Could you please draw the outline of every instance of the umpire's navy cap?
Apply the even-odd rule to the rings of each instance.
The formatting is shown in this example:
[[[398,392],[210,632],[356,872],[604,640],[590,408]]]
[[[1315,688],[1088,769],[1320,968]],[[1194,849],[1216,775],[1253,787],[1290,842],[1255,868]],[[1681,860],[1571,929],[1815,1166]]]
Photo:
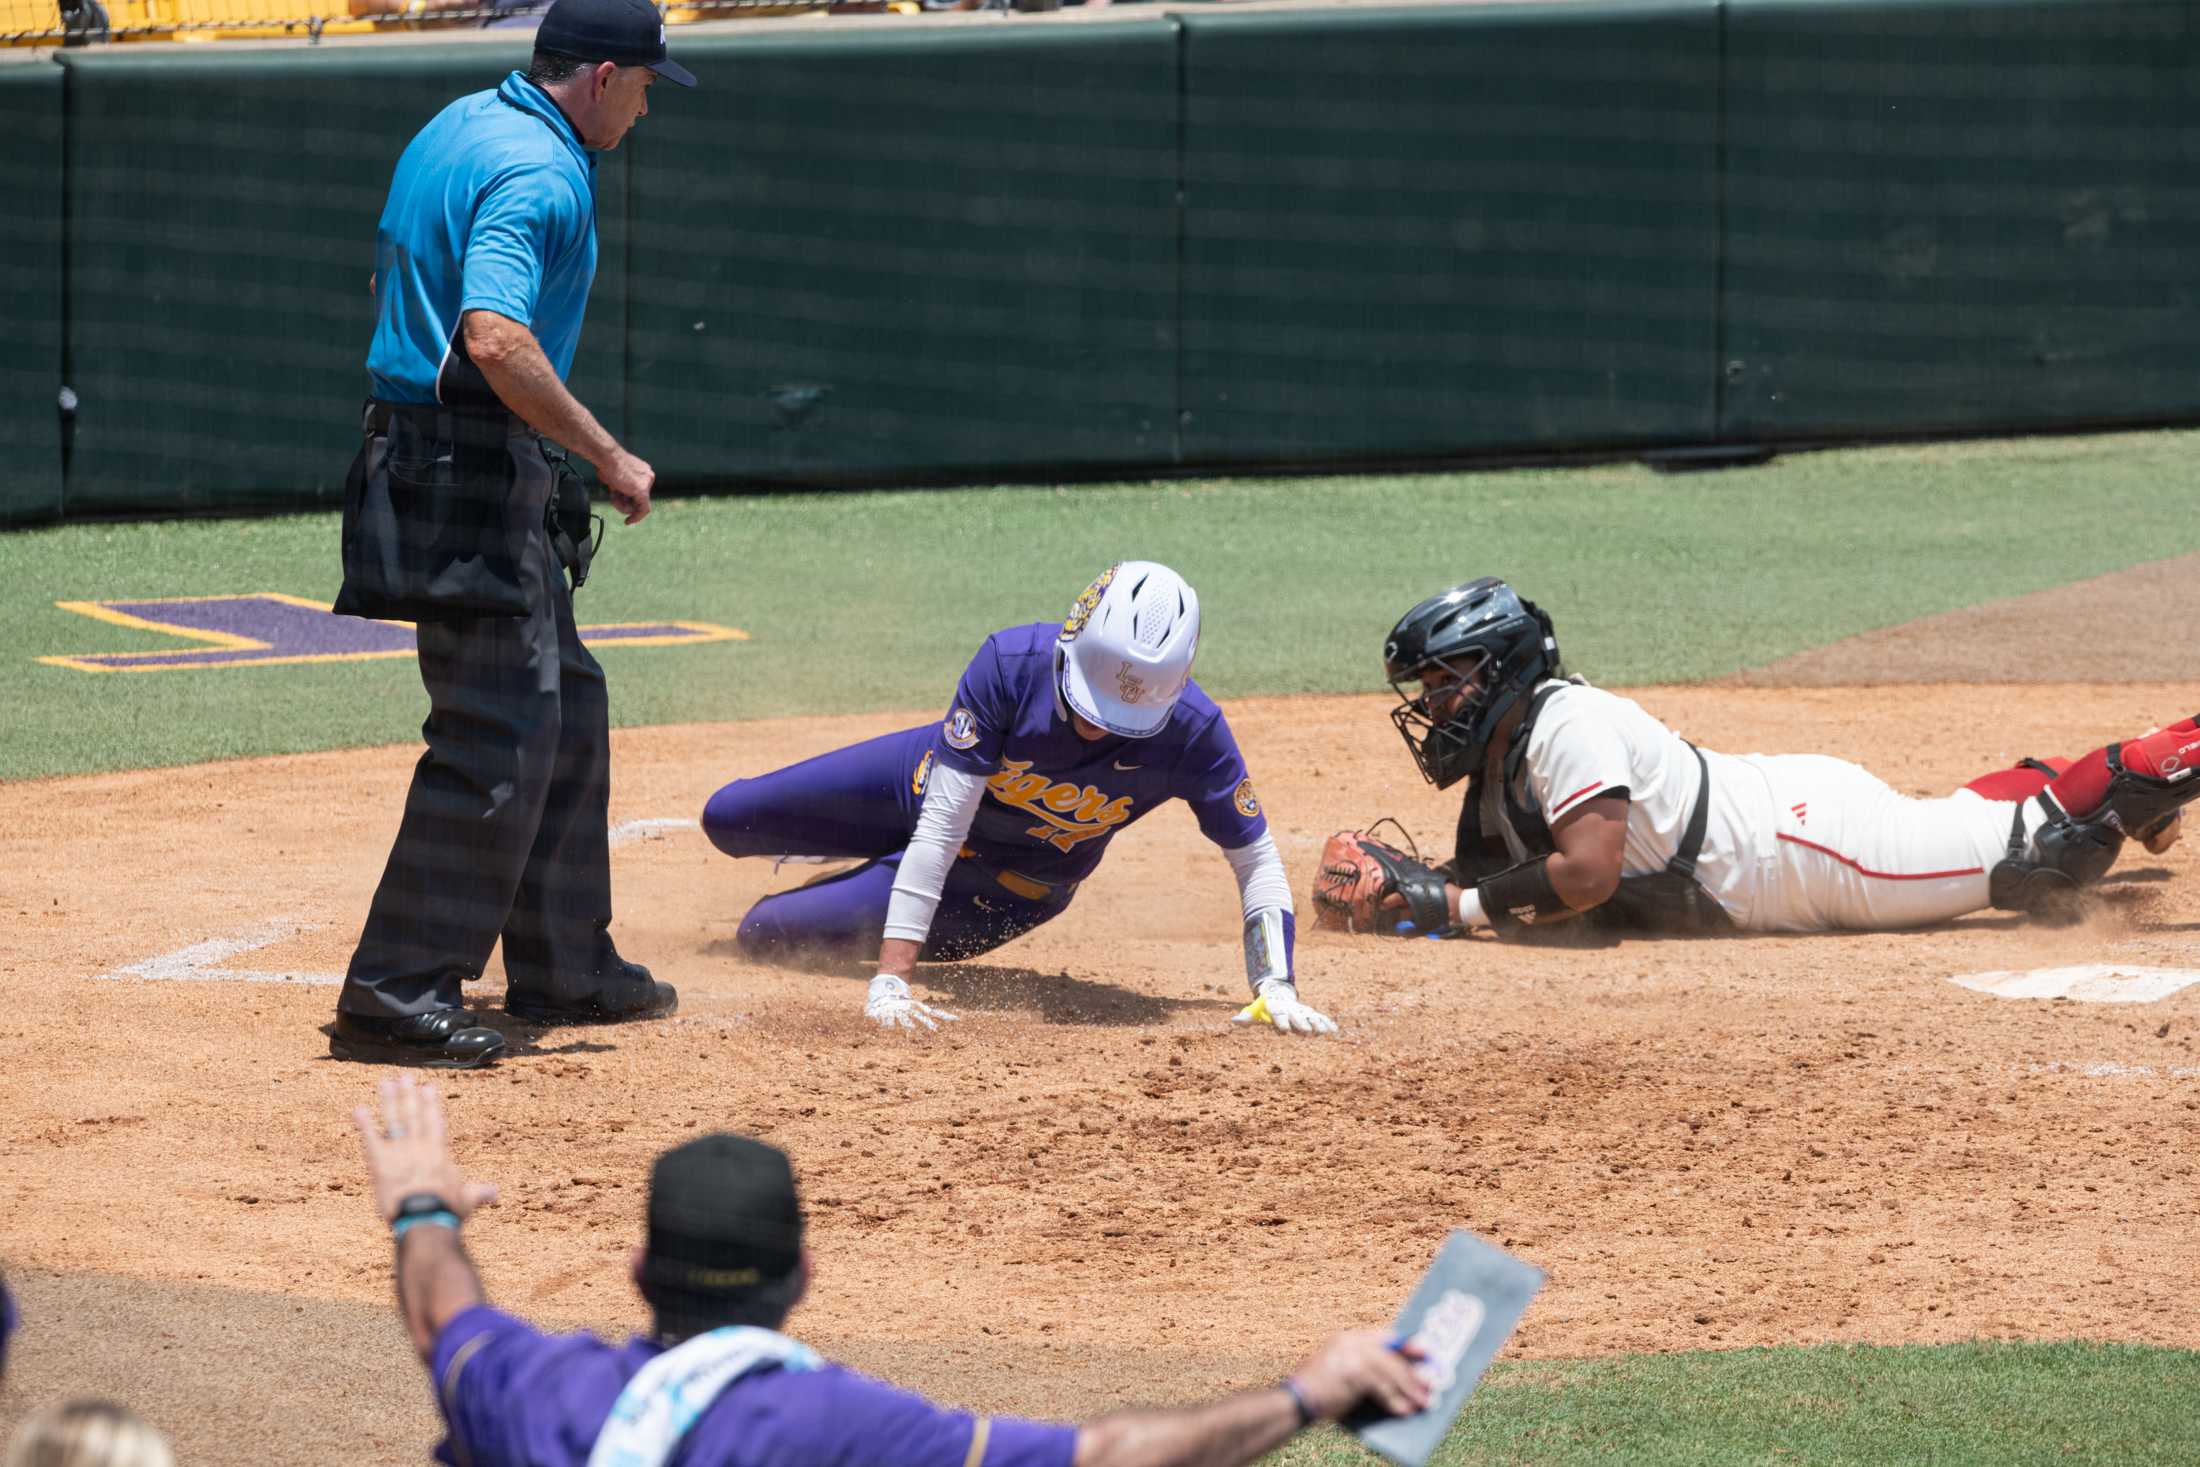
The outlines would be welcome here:
[[[556,0],[539,24],[534,49],[591,62],[608,61],[623,65],[645,66],[670,81],[691,88],[697,83],[694,76],[667,56],[665,24],[657,7],[648,0]]]

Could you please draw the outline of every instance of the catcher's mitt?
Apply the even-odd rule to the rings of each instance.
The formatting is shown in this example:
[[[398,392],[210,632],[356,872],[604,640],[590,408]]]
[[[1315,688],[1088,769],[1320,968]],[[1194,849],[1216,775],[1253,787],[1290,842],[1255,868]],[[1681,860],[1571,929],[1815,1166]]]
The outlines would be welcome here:
[[[1447,932],[1453,928],[1442,873],[1391,845],[1360,832],[1348,831],[1332,835],[1324,844],[1311,893],[1317,927],[1358,933],[1397,934],[1401,918],[1409,919],[1413,928],[1424,934]],[[1404,910],[1382,908],[1384,900],[1394,894],[1404,897]]]

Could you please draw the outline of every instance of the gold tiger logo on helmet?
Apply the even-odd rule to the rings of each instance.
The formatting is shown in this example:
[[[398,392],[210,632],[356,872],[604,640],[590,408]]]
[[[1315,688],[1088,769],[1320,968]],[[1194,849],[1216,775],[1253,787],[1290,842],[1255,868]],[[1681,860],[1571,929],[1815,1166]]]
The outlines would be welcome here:
[[[1104,570],[1074,602],[1062,625],[1059,640],[1066,643],[1075,639],[1084,628],[1121,566],[1117,563]]]

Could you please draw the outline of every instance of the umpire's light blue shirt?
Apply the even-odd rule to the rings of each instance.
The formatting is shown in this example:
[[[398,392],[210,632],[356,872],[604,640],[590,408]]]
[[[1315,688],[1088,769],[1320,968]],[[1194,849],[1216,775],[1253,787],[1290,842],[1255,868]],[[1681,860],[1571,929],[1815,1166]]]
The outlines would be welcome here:
[[[461,97],[445,108],[409,143],[398,164],[377,232],[376,327],[367,363],[374,398],[399,403],[492,406],[497,400],[465,352],[458,334],[463,312],[483,308],[529,326],[561,380],[570,374],[597,259],[593,158],[572,126],[545,92],[514,70],[498,88]]]

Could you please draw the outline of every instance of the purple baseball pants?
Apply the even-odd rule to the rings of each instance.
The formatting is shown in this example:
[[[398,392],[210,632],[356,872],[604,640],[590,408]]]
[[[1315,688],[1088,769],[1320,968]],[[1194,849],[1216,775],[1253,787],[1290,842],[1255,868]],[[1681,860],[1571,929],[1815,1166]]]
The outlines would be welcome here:
[[[759,900],[740,923],[736,941],[745,955],[769,961],[867,961],[877,956],[892,886],[922,802],[914,775],[933,743],[935,723],[857,743],[718,790],[704,806],[702,828],[717,848],[733,857],[802,855],[860,859],[862,865]],[[921,956],[925,961],[956,961],[984,954],[1048,921],[1068,906],[1076,884],[1041,886],[965,853],[952,867]]]

